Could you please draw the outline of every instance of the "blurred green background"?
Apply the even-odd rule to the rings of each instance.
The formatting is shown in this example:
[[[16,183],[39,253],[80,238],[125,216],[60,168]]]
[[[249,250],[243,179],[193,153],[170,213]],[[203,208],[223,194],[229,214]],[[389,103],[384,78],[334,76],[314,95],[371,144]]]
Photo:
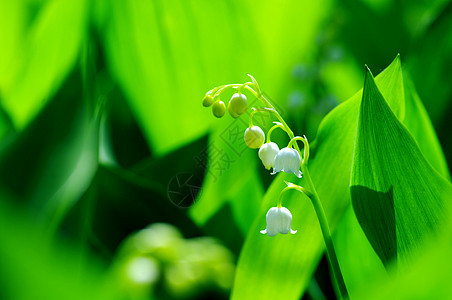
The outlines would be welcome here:
[[[245,148],[242,137],[247,124],[247,115],[234,120],[228,115],[219,120],[200,104],[205,93],[217,85],[246,82],[248,73],[252,74],[295,132],[314,140],[321,120],[330,111],[363,88],[365,63],[378,75],[399,54],[431,119],[449,166],[452,162],[452,137],[449,117],[452,112],[452,5],[450,1],[368,0],[271,1],[93,0],[0,0],[0,299],[221,299],[230,297],[238,257],[248,234],[259,211],[262,199],[273,178],[262,168],[255,151]],[[296,287],[297,298],[318,299],[334,297],[325,258],[314,263],[315,273],[308,285]],[[266,129],[272,121],[264,116],[255,122]],[[285,142],[284,138],[275,133],[276,140]],[[249,104],[256,104],[257,99],[248,98]],[[357,290],[367,288],[361,281]],[[408,277],[397,282],[413,282]]]

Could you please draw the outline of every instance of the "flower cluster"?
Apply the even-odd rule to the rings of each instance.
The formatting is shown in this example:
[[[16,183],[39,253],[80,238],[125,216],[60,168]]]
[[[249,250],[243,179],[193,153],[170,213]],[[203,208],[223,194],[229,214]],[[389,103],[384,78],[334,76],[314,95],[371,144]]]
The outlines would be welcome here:
[[[234,118],[238,117],[247,111],[248,105],[246,96],[243,94],[238,92],[233,95],[230,100],[228,104],[228,111],[230,115]],[[223,117],[226,111],[226,106],[224,102],[218,98],[220,94],[216,95],[212,95],[212,90],[205,95],[203,99],[203,106],[207,107],[212,106],[212,112],[215,117],[219,118]]]
[[[279,233],[284,234],[290,233],[294,234],[298,231],[291,229],[292,215],[288,209],[282,206],[282,195],[289,190],[295,190],[304,194],[311,200],[320,224],[324,238],[329,260],[335,276],[339,290],[337,294],[339,298],[343,297],[348,300],[348,294],[339,266],[333,245],[330,230],[324,210],[309,173],[307,166],[309,155],[309,144],[306,137],[295,136],[290,128],[278,112],[261,92],[258,83],[252,76],[248,75],[252,81],[241,84],[230,84],[217,87],[206,93],[202,103],[206,107],[212,106],[212,113],[219,118],[224,116],[226,109],[225,103],[219,99],[226,89],[234,89],[235,91],[228,104],[228,112],[235,119],[246,112],[248,108],[247,99],[243,92],[248,91],[263,103],[263,107],[252,107],[249,116],[249,125],[244,134],[245,144],[252,149],[259,149],[258,156],[267,170],[273,168],[272,175],[281,172],[290,173],[301,179],[304,172],[306,188],[286,181],[287,186],[281,192],[276,207],[271,207],[266,214],[266,229],[259,231],[263,234],[266,234],[271,237],[275,236]],[[253,124],[253,115],[263,112],[272,113],[278,121],[267,133],[267,140],[264,132],[260,127]],[[290,140],[286,147],[281,149],[277,144],[271,141],[271,132],[278,128],[285,130]],[[298,140],[302,142],[304,146],[303,156],[297,144]]]
[[[280,115],[266,98],[262,94],[256,80],[250,75],[248,75],[252,81],[241,84],[230,84],[217,87],[207,92],[203,100],[203,104],[206,108],[212,106],[212,113],[219,118],[223,117],[227,110],[233,118],[237,118],[248,110],[247,98],[243,91],[249,91],[265,105],[262,107],[251,107],[252,111],[249,116],[249,126],[244,133],[244,140],[246,145],[252,149],[258,149],[258,155],[264,167],[268,170],[273,169],[271,175],[281,172],[293,174],[298,178],[302,177],[301,167],[307,163],[308,151],[308,145],[306,137],[296,137]],[[291,227],[292,216],[289,210],[281,205],[280,200],[277,207],[271,207],[266,216],[267,228],[260,232],[272,236],[278,233],[286,234],[289,232],[293,234],[296,233]],[[264,132],[260,127],[253,124],[253,116],[257,113],[263,113],[261,112],[271,113],[279,120],[267,131],[267,140]],[[290,141],[287,146],[281,149],[277,144],[271,141],[271,133],[278,128],[282,129],[288,134]],[[225,104],[220,98],[228,88],[235,90],[230,100],[229,100],[227,109]],[[296,141],[302,141],[304,144],[304,154],[303,161]]]

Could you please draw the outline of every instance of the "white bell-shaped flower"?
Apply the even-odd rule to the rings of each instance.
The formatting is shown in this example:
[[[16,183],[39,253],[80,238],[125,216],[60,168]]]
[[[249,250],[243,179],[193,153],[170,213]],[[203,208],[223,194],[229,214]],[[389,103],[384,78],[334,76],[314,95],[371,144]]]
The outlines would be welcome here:
[[[298,230],[292,230],[291,227],[292,216],[290,212],[287,208],[283,207],[273,207],[268,210],[266,217],[267,228],[264,230],[259,231],[263,234],[267,234],[271,237],[276,235],[277,233],[286,234],[289,232],[294,235]]]
[[[273,175],[281,171],[288,173],[294,173],[297,177],[302,178],[302,173],[300,170],[301,162],[301,158],[297,150],[291,148],[285,147],[279,151],[275,158],[273,171],[271,174]]]
[[[279,151],[279,148],[277,144],[272,142],[270,142],[262,145],[259,150],[258,155],[262,162],[265,168],[268,170],[273,167],[274,167],[275,158]]]

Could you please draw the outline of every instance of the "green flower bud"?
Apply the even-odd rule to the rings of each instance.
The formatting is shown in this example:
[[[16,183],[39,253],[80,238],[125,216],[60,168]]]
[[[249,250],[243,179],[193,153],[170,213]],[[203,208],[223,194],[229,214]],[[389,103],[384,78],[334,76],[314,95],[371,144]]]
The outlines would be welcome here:
[[[226,108],[226,107],[223,101],[219,100],[218,100],[214,102],[212,107],[212,111],[215,117],[220,118],[225,114]]]
[[[212,96],[210,95],[206,95],[203,99],[202,103],[204,107],[208,107],[212,105],[214,101]]]
[[[244,136],[244,139],[246,144],[249,148],[256,149],[262,146],[265,140],[265,135],[261,128],[258,126],[253,126],[251,127],[246,129]]]
[[[234,118],[238,118],[239,116],[240,115],[236,113],[232,110],[231,101],[229,101],[228,107],[228,111],[230,115]]]
[[[247,103],[247,99],[245,95],[243,94],[235,93],[229,102],[229,104],[231,108],[230,110],[234,112],[238,115],[245,113],[248,107]]]

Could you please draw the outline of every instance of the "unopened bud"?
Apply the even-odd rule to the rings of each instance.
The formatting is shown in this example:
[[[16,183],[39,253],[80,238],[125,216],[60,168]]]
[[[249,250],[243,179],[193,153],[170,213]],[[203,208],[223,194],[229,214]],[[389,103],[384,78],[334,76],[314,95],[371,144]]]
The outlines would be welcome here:
[[[228,107],[228,111],[230,115],[234,118],[238,118],[240,116],[232,110],[231,102],[229,102]]]
[[[246,112],[248,107],[247,103],[247,99],[245,95],[244,94],[236,93],[231,97],[231,99],[229,102],[230,110],[234,112],[235,114],[240,115]]]
[[[219,100],[218,100],[214,102],[212,107],[212,111],[215,117],[220,118],[225,114],[226,108],[226,107],[223,101]]]
[[[246,129],[244,136],[244,139],[246,144],[249,148],[256,149],[262,146],[265,140],[265,135],[261,128],[258,126],[253,126],[251,127]]]
[[[212,105],[214,101],[212,96],[210,95],[206,95],[203,99],[202,103],[204,107],[208,107]]]

